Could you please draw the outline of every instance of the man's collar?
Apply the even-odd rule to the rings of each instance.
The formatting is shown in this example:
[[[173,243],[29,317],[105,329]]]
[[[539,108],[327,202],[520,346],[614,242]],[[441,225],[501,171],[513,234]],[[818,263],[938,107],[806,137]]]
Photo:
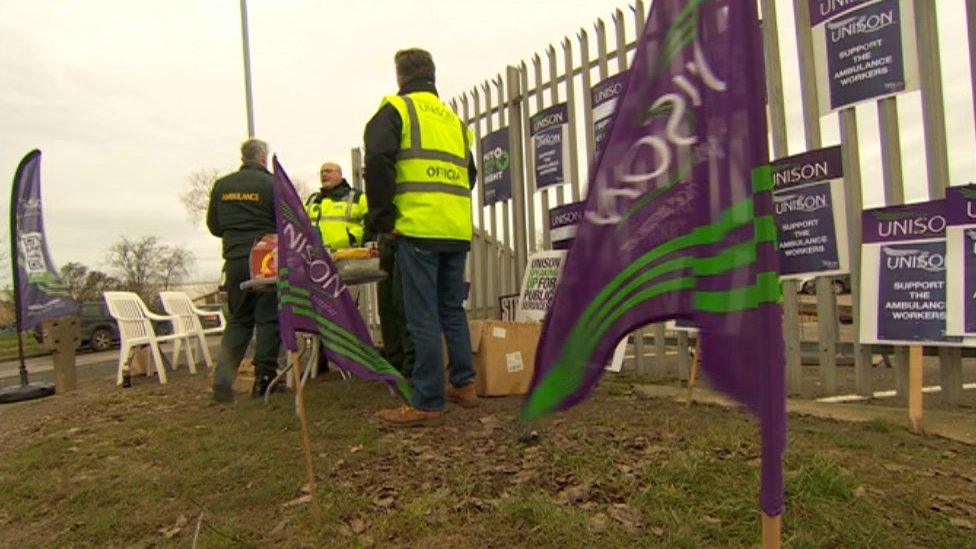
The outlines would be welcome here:
[[[424,79],[414,79],[404,84],[399,90],[398,95],[404,95],[409,93],[424,92],[429,92],[438,95],[435,85],[432,81]]]
[[[265,172],[270,173],[268,169],[264,166],[258,163],[254,162],[244,162],[240,169],[243,170],[247,169],[264,171]]]

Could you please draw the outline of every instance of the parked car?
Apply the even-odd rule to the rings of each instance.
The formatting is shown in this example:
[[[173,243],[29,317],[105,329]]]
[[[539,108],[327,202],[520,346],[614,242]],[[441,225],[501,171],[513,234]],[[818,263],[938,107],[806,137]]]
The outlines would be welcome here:
[[[79,348],[87,347],[94,351],[104,351],[119,345],[120,341],[117,324],[114,318],[110,315],[106,303],[102,302],[86,302],[79,304],[80,342]],[[164,335],[172,332],[171,323],[164,321],[154,322],[154,329],[158,335]],[[33,335],[37,341],[41,342],[43,338],[42,325],[38,325],[34,330]]]
[[[843,276],[831,277],[831,286],[835,295],[847,294],[851,292],[851,283],[849,275],[841,275]],[[816,294],[816,278],[811,277],[803,280],[799,288],[800,293],[811,295]]]

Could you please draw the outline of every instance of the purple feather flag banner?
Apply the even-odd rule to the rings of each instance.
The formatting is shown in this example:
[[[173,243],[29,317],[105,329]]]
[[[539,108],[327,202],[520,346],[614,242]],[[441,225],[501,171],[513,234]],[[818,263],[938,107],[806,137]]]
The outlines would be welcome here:
[[[42,209],[40,172],[41,152],[35,149],[23,158],[15,174],[12,198],[11,210],[14,214],[11,220],[11,238],[15,251],[13,255],[17,295],[16,304],[20,330],[31,330],[45,319],[74,315],[78,307],[64,285],[51,257],[46,240]]]
[[[755,3],[730,0],[654,1],[605,144],[590,173],[590,193],[539,341],[532,387],[522,411],[527,419],[575,405],[587,396],[598,381],[618,341],[640,326],[669,319],[688,320],[700,329],[704,371],[714,386],[740,401],[759,418],[763,445],[761,506],[766,515],[778,516],[783,510],[782,454],[786,445],[785,364],[781,325],[782,315],[768,153],[762,47]]]
[[[368,380],[385,381],[393,391],[409,401],[410,388],[400,373],[382,357],[373,345],[366,326],[347,287],[343,282],[335,265],[313,228],[296,191],[282,166],[274,157],[274,189],[276,205],[279,325],[282,340],[288,350],[294,352],[298,350],[296,332],[319,334],[328,360],[340,368]]]

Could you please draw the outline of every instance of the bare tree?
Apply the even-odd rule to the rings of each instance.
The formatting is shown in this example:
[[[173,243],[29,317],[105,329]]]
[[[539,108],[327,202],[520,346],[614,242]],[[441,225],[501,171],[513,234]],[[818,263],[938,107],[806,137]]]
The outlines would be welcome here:
[[[209,202],[210,194],[214,184],[219,175],[219,171],[215,168],[205,168],[192,173],[189,177],[189,189],[180,195],[180,199],[186,209],[187,213],[194,225],[197,225],[205,218]]]
[[[157,237],[147,236],[135,241],[124,237],[110,248],[107,259],[108,264],[115,270],[123,288],[136,293],[147,303],[155,303],[158,291],[169,289],[172,284],[179,282],[187,277],[193,266],[194,258],[192,252],[178,246],[172,246],[161,243]]]
[[[76,262],[70,262],[61,267],[60,272],[61,277],[71,296],[76,302],[98,301],[102,299],[102,292],[119,289],[122,285],[118,279],[100,271],[91,269],[84,265]]]

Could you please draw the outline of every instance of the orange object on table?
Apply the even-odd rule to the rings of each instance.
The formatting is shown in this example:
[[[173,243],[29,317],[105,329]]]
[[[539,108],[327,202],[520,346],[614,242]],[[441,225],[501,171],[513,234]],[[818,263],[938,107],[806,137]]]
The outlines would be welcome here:
[[[250,270],[251,278],[276,278],[277,274],[277,234],[266,234],[259,241],[252,246],[250,254]]]

